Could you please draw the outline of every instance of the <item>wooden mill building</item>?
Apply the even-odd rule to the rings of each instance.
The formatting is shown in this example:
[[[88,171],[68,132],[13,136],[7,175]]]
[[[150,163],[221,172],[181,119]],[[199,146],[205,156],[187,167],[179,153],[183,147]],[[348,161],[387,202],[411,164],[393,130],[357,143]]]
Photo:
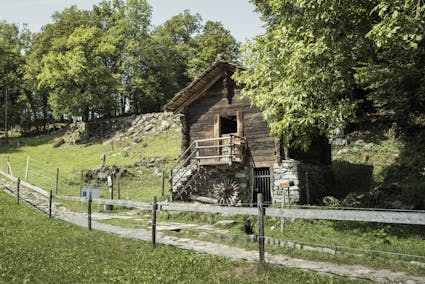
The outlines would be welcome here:
[[[270,134],[270,130],[259,109],[251,105],[247,98],[241,98],[240,92],[241,88],[235,84],[231,77],[240,66],[224,61],[217,61],[199,77],[178,93],[165,106],[165,110],[181,114],[182,132],[182,153],[176,166],[172,171],[170,191],[173,199],[195,200],[205,202],[226,204],[230,205],[254,203],[258,192],[263,192],[265,201],[270,203],[283,202],[296,203],[303,202],[302,181],[299,177],[300,163],[304,161],[313,161],[317,164],[330,164],[330,147],[326,140],[316,139],[311,151],[307,153],[289,151],[289,157],[276,139]]]

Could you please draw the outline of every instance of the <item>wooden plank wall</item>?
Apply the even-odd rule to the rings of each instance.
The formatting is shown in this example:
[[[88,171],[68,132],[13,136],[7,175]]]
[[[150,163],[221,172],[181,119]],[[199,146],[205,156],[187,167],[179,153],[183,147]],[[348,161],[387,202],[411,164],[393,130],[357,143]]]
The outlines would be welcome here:
[[[207,92],[206,94],[199,99],[188,106],[187,111],[190,117],[190,135],[191,141],[199,139],[213,138],[216,133],[214,133],[214,117],[218,114],[236,115],[238,120],[242,120],[243,130],[241,133],[246,137],[255,162],[257,166],[268,167],[272,166],[276,159],[274,138],[269,133],[269,129],[260,112],[257,108],[251,107],[247,98],[240,100],[240,89],[235,89],[234,97],[230,105],[227,98],[224,94],[223,78],[220,78]],[[237,112],[240,110],[242,111],[238,116]]]

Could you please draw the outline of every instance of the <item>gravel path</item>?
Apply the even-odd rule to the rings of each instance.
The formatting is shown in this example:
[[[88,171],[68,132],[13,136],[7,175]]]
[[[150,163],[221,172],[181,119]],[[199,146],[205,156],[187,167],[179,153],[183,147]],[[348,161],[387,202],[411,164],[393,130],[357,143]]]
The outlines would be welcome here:
[[[274,255],[266,253],[265,260],[269,263],[283,266],[311,271],[323,274],[342,276],[354,279],[359,279],[368,280],[380,283],[425,283],[425,277],[410,275],[404,272],[396,272],[384,269],[375,269],[357,265],[336,264],[327,262],[315,261],[294,258],[283,255]],[[157,234],[157,243],[174,246],[181,249],[192,250],[201,253],[211,254],[236,260],[243,260],[253,262],[258,260],[258,251],[234,247],[222,244],[185,238],[179,238],[165,235],[159,232]],[[125,228],[97,222],[93,219],[92,224],[93,229],[112,233],[123,237],[146,241],[151,241],[151,232],[144,229]],[[84,227],[88,227],[87,214],[83,213],[74,212],[57,203],[54,203],[52,213],[55,218]],[[46,213],[48,212],[48,199],[41,195],[32,191],[21,188],[21,197],[33,206]],[[13,190],[14,186],[9,184],[5,184],[6,187]]]

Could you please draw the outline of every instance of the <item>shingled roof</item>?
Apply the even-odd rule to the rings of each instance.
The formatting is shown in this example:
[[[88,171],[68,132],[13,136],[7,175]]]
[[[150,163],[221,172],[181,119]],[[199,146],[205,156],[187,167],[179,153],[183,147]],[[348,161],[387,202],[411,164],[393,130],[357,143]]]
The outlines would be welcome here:
[[[243,69],[242,67],[230,62],[222,60],[217,60],[213,65],[203,72],[200,76],[179,92],[163,107],[167,111],[171,111],[175,113],[180,113],[183,111],[184,107],[189,105],[204,94],[206,90],[214,84],[218,78],[222,77],[225,73],[229,71],[232,73],[239,69]]]

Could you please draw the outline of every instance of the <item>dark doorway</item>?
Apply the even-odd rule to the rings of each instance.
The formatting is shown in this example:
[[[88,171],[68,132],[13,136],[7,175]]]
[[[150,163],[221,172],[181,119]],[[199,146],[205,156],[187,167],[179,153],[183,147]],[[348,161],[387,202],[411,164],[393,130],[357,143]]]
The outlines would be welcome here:
[[[259,168],[255,168],[254,171],[254,191],[256,192],[254,195],[254,200],[256,204],[257,194],[258,193],[262,193],[263,195],[264,203],[272,204],[270,203],[272,202],[271,195],[271,183],[270,168],[266,167],[263,167]]]
[[[219,134],[233,134],[237,133],[237,122],[236,115],[231,115],[233,116],[220,116],[221,129],[221,133]]]

